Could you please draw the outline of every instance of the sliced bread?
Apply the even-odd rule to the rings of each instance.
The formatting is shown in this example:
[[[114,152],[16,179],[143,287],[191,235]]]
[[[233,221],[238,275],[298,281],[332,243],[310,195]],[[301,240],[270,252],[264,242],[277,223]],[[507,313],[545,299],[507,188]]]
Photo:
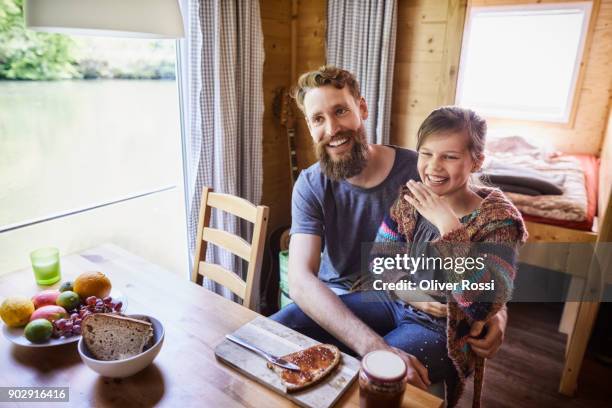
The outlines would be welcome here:
[[[336,346],[329,344],[319,344],[299,351],[282,356],[283,359],[299,366],[300,371],[294,371],[274,365],[268,362],[267,367],[275,372],[279,377],[287,392],[294,392],[308,387],[317,383],[323,379],[339,365],[341,358],[340,350]]]
[[[121,360],[135,356],[143,352],[144,347],[149,343],[153,336],[153,329],[151,323],[113,314],[102,314],[98,313],[87,316],[82,323],[82,334],[85,344],[92,355],[97,359],[105,361]]]

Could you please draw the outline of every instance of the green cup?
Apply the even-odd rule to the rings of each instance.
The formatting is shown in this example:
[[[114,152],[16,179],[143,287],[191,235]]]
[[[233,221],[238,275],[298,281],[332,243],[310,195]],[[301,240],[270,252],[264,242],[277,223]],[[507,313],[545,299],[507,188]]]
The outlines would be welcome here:
[[[40,248],[30,253],[30,257],[32,266],[37,284],[42,285],[52,285],[61,279],[60,261],[58,248]]]

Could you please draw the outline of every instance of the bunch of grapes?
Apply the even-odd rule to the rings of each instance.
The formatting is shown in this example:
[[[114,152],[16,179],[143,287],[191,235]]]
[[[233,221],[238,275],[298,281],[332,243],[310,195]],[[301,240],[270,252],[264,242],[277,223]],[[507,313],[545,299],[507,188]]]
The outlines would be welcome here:
[[[121,301],[115,302],[113,300],[110,296],[101,299],[94,296],[89,296],[85,301],[85,305],[81,306],[79,313],[83,319],[87,314],[100,313],[116,313],[120,312],[123,305]]]
[[[53,321],[53,330],[52,337],[56,338],[65,337],[71,337],[74,335],[81,335],[81,319],[78,313],[72,313],[69,318],[63,318]]]
[[[65,318],[59,319],[53,322],[53,338],[68,337],[81,334],[81,325],[82,319],[91,314],[100,313],[118,313],[121,311],[123,304],[121,301],[116,302],[109,296],[101,299],[94,296],[90,296],[85,300],[85,304],[81,306],[78,311],[71,314],[69,318]]]

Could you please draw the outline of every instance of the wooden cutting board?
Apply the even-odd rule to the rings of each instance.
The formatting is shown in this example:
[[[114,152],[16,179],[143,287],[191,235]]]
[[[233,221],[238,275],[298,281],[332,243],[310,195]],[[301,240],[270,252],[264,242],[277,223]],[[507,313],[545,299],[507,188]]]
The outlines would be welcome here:
[[[326,408],[332,406],[349,387],[356,377],[361,363],[355,358],[343,353],[339,366],[318,384],[298,392],[287,393],[278,376],[272,370],[267,368],[265,359],[254,353],[225,339],[215,349],[215,354],[218,359],[231,366],[252,379],[283,395],[303,407],[320,408]],[[274,355],[281,356],[318,344],[318,342],[263,316],[259,316],[241,327],[232,334],[245,340]]]

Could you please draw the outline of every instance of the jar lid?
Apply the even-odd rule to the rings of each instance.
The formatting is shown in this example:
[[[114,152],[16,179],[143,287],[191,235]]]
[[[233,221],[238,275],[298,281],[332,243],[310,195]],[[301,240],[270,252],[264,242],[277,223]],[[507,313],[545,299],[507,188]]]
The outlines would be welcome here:
[[[403,379],[406,374],[406,365],[402,358],[392,352],[385,350],[376,350],[366,354],[362,360],[362,366],[368,375],[373,377],[378,380],[388,382],[397,381]]]

